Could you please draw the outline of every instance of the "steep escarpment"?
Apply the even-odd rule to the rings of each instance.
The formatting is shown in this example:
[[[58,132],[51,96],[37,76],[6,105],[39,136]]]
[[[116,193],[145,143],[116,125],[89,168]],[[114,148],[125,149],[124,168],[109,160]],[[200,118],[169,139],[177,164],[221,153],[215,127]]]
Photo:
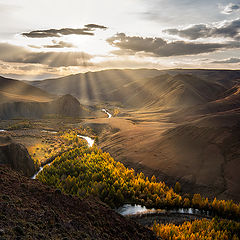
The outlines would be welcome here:
[[[26,118],[34,119],[46,117],[50,116],[61,117],[85,117],[91,115],[90,111],[86,108],[82,106],[76,98],[68,94],[51,101],[47,102],[28,102],[24,101],[18,102],[9,102],[0,104],[0,119]]]
[[[42,184],[38,181],[29,179],[6,167],[0,165],[0,172],[1,176],[0,181],[0,233],[2,238],[7,239],[90,239],[101,240],[113,239],[120,240],[130,239],[137,240],[147,240],[156,239],[153,233],[148,229],[116,213],[97,199],[92,197],[84,200],[64,194],[59,190],[52,189]]]
[[[21,172],[26,176],[31,176],[34,174],[35,170],[34,161],[33,161],[24,145],[14,142],[9,136],[3,137],[5,136],[0,136],[0,164],[8,165],[9,166],[13,169],[17,171]]]

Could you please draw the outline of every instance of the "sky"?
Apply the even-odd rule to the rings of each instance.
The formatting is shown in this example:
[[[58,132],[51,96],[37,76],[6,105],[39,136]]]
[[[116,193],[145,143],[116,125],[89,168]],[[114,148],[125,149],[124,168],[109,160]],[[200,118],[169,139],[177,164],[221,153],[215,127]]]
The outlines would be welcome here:
[[[17,79],[30,80],[53,78],[81,72],[94,71],[112,68],[155,68],[159,69],[180,68],[206,68],[229,69],[239,69],[240,65],[240,0],[159,0],[84,0],[0,0],[0,75]]]

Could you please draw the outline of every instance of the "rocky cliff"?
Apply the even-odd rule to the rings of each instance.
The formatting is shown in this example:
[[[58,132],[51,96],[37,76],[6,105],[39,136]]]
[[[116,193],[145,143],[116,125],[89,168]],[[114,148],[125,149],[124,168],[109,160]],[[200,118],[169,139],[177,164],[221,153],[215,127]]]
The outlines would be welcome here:
[[[8,165],[13,169],[23,173],[26,176],[31,176],[34,174],[35,170],[34,162],[33,161],[24,145],[16,143],[9,136],[3,137],[5,136],[0,136],[0,164],[3,164]]]

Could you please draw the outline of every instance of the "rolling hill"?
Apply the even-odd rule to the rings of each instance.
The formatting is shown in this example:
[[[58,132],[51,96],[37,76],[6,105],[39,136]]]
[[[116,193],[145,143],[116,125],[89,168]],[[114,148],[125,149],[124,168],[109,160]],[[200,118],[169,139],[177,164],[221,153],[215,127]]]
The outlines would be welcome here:
[[[29,101],[34,102],[46,102],[51,100],[55,97],[54,96],[40,89],[25,83],[22,81],[6,78],[0,76],[0,103],[9,102],[18,102],[22,101],[25,102]]]
[[[221,94],[236,84],[240,78],[240,71],[221,70],[175,69],[170,70],[142,69],[127,69],[125,70],[114,69],[95,72],[90,72],[77,74],[55,79],[51,79],[40,81],[33,81],[28,83],[50,93],[58,95],[70,94],[76,97],[84,104],[94,104],[107,102],[116,105],[127,107],[156,107],[169,105],[169,107],[178,106],[188,107],[192,105],[201,104],[217,99]]]
[[[55,79],[51,79],[40,81],[32,81],[28,83],[52,94],[62,95],[66,94],[70,94],[76,97],[84,104],[86,103],[89,104],[97,102],[97,103],[101,102],[108,101],[108,94],[113,91],[139,79],[142,79],[157,76],[159,75],[159,71],[155,69],[148,69],[126,70],[120,70],[115,69],[111,70],[105,70],[97,72],[90,72],[77,74]]]

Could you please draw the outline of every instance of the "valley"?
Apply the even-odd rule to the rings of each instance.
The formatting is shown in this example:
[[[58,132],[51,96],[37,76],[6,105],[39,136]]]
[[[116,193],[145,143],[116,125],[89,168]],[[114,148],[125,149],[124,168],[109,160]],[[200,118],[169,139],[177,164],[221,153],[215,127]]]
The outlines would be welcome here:
[[[137,204],[150,208],[161,209],[162,213],[127,217],[147,227],[152,227],[155,233],[165,231],[165,226],[157,224],[177,224],[171,228],[176,229],[179,224],[191,221],[202,226],[205,220],[214,225],[214,216],[234,220],[232,224],[238,224],[240,195],[239,176],[240,112],[240,71],[175,69],[171,70],[141,69],[137,70],[110,70],[73,75],[63,78],[29,82],[9,79],[1,90],[8,98],[0,98],[0,136],[4,139],[8,137],[18,144],[24,144],[36,168],[31,177],[37,181],[61,191],[64,195],[69,194],[84,201],[86,197],[94,197],[114,209],[125,204]],[[182,209],[194,209],[211,212],[211,216],[176,212],[167,212],[173,208]],[[22,89],[15,96],[11,95],[20,85]],[[25,91],[34,93],[26,96]],[[175,186],[180,183],[180,190]],[[219,226],[225,222],[217,222]],[[234,230],[232,236],[237,236]]]

